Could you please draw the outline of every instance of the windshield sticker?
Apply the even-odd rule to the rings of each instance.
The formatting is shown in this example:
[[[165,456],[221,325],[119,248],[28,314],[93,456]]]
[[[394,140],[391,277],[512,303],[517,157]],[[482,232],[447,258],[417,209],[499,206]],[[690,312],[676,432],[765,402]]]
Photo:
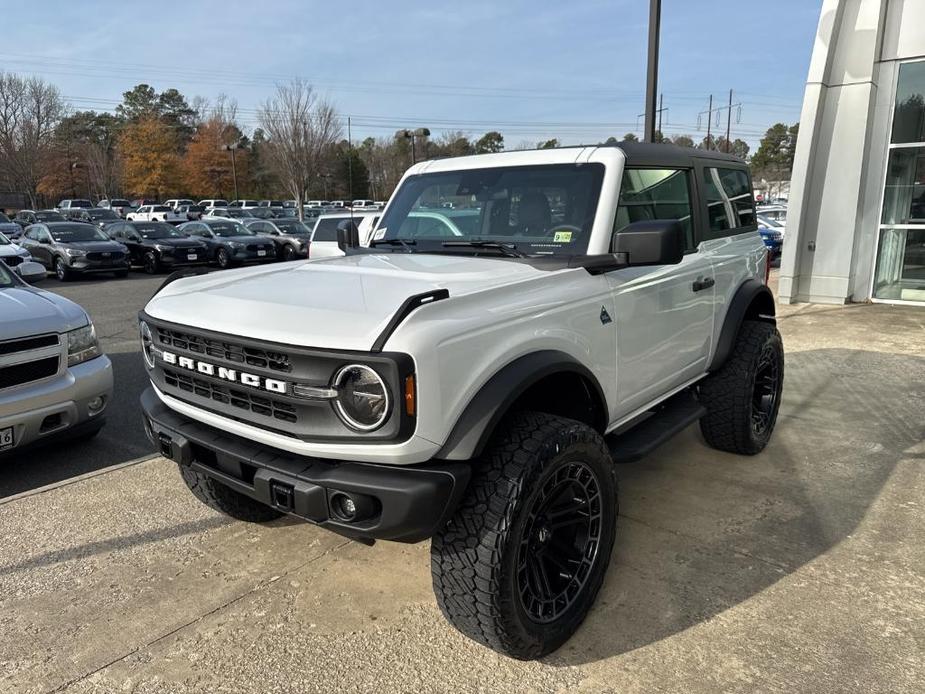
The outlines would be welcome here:
[[[554,235],[554,242],[561,243],[566,243],[571,242],[573,232],[569,231],[556,231]]]
[[[376,230],[374,236],[374,240],[380,240],[384,238],[388,228],[383,227]]]

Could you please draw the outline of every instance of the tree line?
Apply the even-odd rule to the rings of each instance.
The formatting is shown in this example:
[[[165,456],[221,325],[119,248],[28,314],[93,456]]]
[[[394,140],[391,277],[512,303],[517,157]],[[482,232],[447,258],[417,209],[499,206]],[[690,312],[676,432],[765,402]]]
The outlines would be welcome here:
[[[277,86],[274,94],[256,109],[257,126],[249,135],[240,127],[236,102],[224,95],[212,101],[199,97],[189,100],[174,87],[160,92],[148,84],[139,84],[127,91],[113,112],[71,109],[56,87],[38,78],[0,72],[0,185],[7,191],[24,194],[33,208],[65,198],[86,197],[93,199],[120,197],[267,198],[283,196],[303,202],[308,199],[387,198],[413,160],[504,151],[504,134],[494,130],[472,139],[459,130],[433,136],[425,129],[399,131],[392,137],[367,138],[357,144],[344,139],[344,121],[332,103],[317,95],[305,81],[297,80]],[[758,175],[779,180],[789,178],[798,126],[773,125],[750,160]],[[748,156],[750,146],[741,139],[730,141],[710,135],[695,146]],[[513,149],[552,148],[560,146],[558,138],[535,142],[519,142]],[[656,140],[690,147],[696,145],[689,135],[665,136],[657,132]],[[636,141],[636,135],[627,133],[621,141]],[[618,142],[613,136],[604,143]]]

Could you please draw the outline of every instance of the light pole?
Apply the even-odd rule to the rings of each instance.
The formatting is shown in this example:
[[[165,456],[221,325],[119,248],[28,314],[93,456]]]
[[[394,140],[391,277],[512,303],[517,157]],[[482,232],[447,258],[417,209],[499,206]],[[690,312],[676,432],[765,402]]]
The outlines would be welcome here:
[[[236,163],[235,150],[239,147],[240,143],[236,142],[233,144],[224,146],[224,150],[231,152],[233,177],[235,196],[235,200],[239,200],[238,183],[236,171]]]
[[[411,150],[411,162],[413,166],[416,162],[415,140],[417,137],[424,138],[430,137],[431,131],[427,128],[421,127],[414,130],[404,129],[400,130],[395,133],[395,138],[405,138],[410,140]],[[424,139],[425,147],[425,157],[426,155],[426,139]]]
[[[657,91],[660,21],[661,0],[650,0],[648,43],[648,58],[644,142],[655,142],[655,135],[657,104]]]

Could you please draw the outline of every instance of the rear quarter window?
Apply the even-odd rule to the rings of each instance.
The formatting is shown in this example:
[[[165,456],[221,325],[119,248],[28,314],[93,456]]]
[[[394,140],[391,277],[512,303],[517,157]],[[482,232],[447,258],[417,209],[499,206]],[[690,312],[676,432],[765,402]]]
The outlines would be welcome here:
[[[716,167],[704,167],[701,182],[706,210],[708,238],[720,238],[744,232],[754,227],[756,220],[753,193],[749,174],[743,169]]]

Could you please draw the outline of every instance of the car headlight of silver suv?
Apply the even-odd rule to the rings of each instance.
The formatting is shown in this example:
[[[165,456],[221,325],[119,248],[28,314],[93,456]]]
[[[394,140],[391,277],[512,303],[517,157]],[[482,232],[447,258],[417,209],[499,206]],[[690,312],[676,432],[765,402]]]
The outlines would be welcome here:
[[[352,364],[340,369],[335,375],[333,384],[338,393],[334,405],[337,414],[347,426],[357,431],[367,432],[375,429],[382,425],[388,417],[390,409],[388,389],[385,383],[376,371],[366,365]]]
[[[101,352],[92,321],[86,326],[65,333],[67,348],[67,362],[69,367],[82,363],[101,355]]]
[[[86,251],[81,249],[63,248],[64,253],[70,258],[83,257],[87,255]]]

